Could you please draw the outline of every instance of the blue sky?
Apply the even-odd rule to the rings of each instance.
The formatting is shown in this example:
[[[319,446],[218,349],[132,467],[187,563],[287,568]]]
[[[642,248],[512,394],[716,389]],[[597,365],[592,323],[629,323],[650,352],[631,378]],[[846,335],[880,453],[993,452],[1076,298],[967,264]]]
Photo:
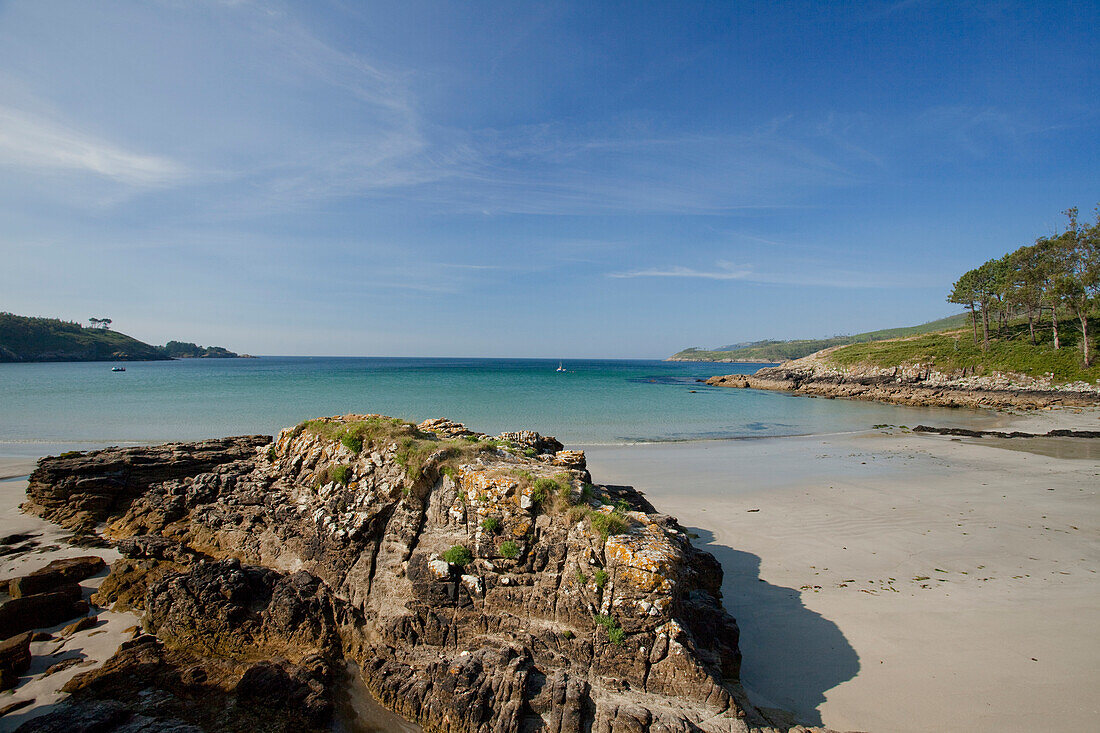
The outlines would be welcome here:
[[[1060,211],[1071,205],[1090,212],[1100,199],[1100,4],[1093,2],[758,2],[394,3],[173,0],[99,3],[29,0],[0,3],[0,310],[80,319],[109,315],[118,329],[157,344],[173,338],[264,354],[595,357],[662,357],[683,347],[764,338],[815,337],[916,323],[950,314],[945,294],[958,273],[1061,226]]]

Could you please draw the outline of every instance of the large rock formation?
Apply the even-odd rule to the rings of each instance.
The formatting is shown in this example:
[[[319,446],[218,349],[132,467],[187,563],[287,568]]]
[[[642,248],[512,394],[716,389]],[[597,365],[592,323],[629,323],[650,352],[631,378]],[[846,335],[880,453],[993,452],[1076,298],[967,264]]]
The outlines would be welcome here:
[[[433,732],[593,731],[738,732],[771,728],[768,719],[745,701],[738,684],[738,626],[721,606],[721,568],[712,556],[693,547],[684,529],[629,487],[591,485],[582,452],[564,450],[556,440],[525,431],[489,438],[442,419],[415,426],[380,416],[349,415],[312,421],[282,432],[273,443],[255,436],[141,449],[116,449],[41,461],[28,490],[29,508],[54,521],[83,528],[102,520],[123,554],[93,600],[144,610],[145,639],[122,650],[105,667],[74,678],[71,704],[38,724],[61,726],[85,706],[119,718],[210,730],[263,728],[301,731],[323,728],[332,706],[332,683],[345,661],[357,662],[367,686],[382,703]]]
[[[1083,383],[1056,385],[1049,379],[1043,380],[1017,374],[969,375],[960,370],[949,372],[938,371],[933,364],[911,364],[894,367],[879,367],[871,365],[839,366],[829,361],[829,356],[838,346],[776,367],[765,367],[750,375],[734,374],[711,377],[706,384],[717,386],[783,391],[812,396],[869,400],[912,406],[933,406],[983,408],[1042,408],[1054,406],[1100,406],[1100,386]]]

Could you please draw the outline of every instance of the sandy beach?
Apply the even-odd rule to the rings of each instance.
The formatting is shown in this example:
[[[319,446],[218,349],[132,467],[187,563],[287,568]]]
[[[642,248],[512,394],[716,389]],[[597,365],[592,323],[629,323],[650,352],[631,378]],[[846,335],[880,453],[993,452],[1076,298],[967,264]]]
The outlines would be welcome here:
[[[0,733],[14,730],[27,720],[50,710],[52,705],[66,696],[60,689],[73,677],[107,660],[124,640],[131,638],[139,619],[132,613],[117,613],[93,608],[91,612],[97,619],[95,626],[66,636],[59,633],[72,619],[44,630],[54,635],[53,639],[31,643],[32,663],[15,688],[0,693],[0,708],[26,701],[33,702],[0,718]],[[71,533],[49,522],[20,512],[19,505],[25,497],[26,475],[33,470],[35,461],[24,458],[0,458],[0,519],[0,536],[25,535],[30,538],[18,546],[25,551],[0,557],[0,579],[5,580],[32,572],[57,559],[98,554],[109,563],[120,557],[114,549],[75,547],[64,541]],[[80,583],[86,601],[108,573],[104,571]],[[8,600],[5,591],[0,598]]]
[[[725,566],[724,601],[741,626],[744,684],[757,704],[794,710],[801,720],[848,731],[1016,731],[1092,729],[1100,709],[1100,639],[1094,631],[1100,623],[1100,463],[1094,442],[1079,439],[961,440],[892,428],[863,433],[792,438],[588,448],[589,467],[598,480],[636,485],[660,510],[676,515]],[[1100,411],[1039,412],[1008,420],[1012,428],[1040,433],[1053,428],[1098,429]]]

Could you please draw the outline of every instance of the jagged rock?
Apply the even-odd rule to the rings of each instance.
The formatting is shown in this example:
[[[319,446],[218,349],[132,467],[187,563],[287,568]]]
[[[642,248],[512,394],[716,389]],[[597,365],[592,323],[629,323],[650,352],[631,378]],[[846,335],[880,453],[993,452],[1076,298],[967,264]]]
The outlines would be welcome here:
[[[559,441],[526,430],[489,440],[452,421],[438,420],[411,426],[384,417],[350,416],[324,418],[281,433],[269,450],[253,438],[148,449],[140,472],[131,472],[117,492],[104,492],[101,467],[134,461],[118,449],[84,455],[78,462],[44,458],[29,496],[35,510],[66,523],[79,516],[105,520],[125,558],[115,563],[96,600],[141,605],[148,636],[125,644],[103,669],[74,678],[75,700],[121,699],[134,714],[177,718],[206,728],[215,713],[199,718],[180,701],[200,688],[217,705],[264,708],[274,719],[318,726],[328,713],[330,670],[344,658],[358,662],[365,684],[385,705],[430,729],[461,733],[516,733],[527,730],[728,733],[766,726],[766,719],[745,702],[736,683],[740,660],[737,625],[721,606],[722,569],[712,556],[693,547],[685,531],[631,487],[590,485],[582,451],[564,451]],[[150,679],[161,708],[139,706],[135,680]],[[454,545],[466,548],[473,559],[458,566],[440,559]],[[614,521],[605,533],[592,525],[600,515]],[[274,704],[274,689],[284,690],[289,709]],[[339,436],[363,435],[362,449]],[[208,455],[204,465],[178,456]],[[78,511],[59,510],[68,500]]]
[[[1100,404],[1100,386],[1083,383],[1055,386],[1050,378],[1040,379],[1019,374],[966,375],[964,371],[939,372],[932,363],[909,364],[895,367],[880,367],[863,364],[841,367],[829,362],[829,355],[840,347],[834,347],[776,367],[764,367],[751,375],[739,374],[710,377],[707,381],[709,385],[781,391],[832,398],[836,397],[885,402],[913,406],[933,406],[983,408],[1043,408],[1053,406],[1094,406]]]
[[[5,639],[32,629],[53,626],[69,619],[87,614],[89,607],[88,603],[81,599],[82,592],[79,585],[74,583],[60,586],[57,590],[47,593],[11,599],[0,606],[0,637]]]
[[[29,647],[33,635],[29,633],[24,633],[0,642],[0,690],[6,690],[15,686],[21,674],[29,668],[32,657]]]
[[[29,480],[27,509],[68,528],[86,531],[115,512],[125,511],[130,501],[146,491],[151,483],[192,476],[228,462],[253,458],[258,447],[270,443],[270,436],[242,436],[191,443],[180,443],[151,447],[118,448],[91,452],[41,461]]]
[[[193,549],[174,539],[157,535],[150,535],[124,538],[118,540],[115,547],[123,557],[134,559],[148,559],[181,563],[189,563],[204,557]]]
[[[175,731],[193,733],[220,731],[270,731],[274,733],[318,733],[328,729],[327,718],[331,712],[334,675],[324,658],[306,657],[298,666],[285,660],[253,662],[223,657],[198,657],[189,650],[170,648],[152,635],[143,635],[121,645],[118,651],[100,668],[75,676],[62,688],[72,696],[56,713],[27,722],[19,731],[68,731],[84,717],[98,722],[91,730],[118,733],[125,731]]]
[[[98,573],[106,567],[104,560],[96,555],[55,560],[42,568],[27,575],[9,580],[8,591],[12,598],[16,598],[51,591],[62,585],[81,581]]]
[[[149,587],[146,600],[145,626],[170,646],[225,657],[244,657],[258,652],[283,655],[293,660],[320,652],[330,654],[340,647],[332,600],[327,588],[315,577],[303,571],[287,576],[268,569],[242,565],[237,559],[228,559],[220,562],[196,565],[189,573],[171,574]]]
[[[118,701],[104,700],[78,703],[74,702],[65,702],[46,715],[31,719],[16,729],[18,733],[204,733],[203,729],[177,720],[136,714]]]

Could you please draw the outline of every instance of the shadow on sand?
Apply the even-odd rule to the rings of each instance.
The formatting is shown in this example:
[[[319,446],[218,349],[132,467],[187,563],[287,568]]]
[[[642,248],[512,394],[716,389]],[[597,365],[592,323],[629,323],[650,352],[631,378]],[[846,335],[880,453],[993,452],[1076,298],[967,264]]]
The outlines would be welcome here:
[[[751,553],[735,550],[715,542],[715,535],[709,530],[691,527],[687,529],[696,535],[695,545],[711,553],[722,565],[724,572],[722,591],[725,608],[736,618],[741,631],[740,646],[743,654],[742,681],[754,705],[788,711],[804,724],[823,725],[818,706],[824,702],[826,691],[854,677],[860,669],[859,657],[836,625],[803,605],[800,591],[767,583],[759,577],[760,557]]]

